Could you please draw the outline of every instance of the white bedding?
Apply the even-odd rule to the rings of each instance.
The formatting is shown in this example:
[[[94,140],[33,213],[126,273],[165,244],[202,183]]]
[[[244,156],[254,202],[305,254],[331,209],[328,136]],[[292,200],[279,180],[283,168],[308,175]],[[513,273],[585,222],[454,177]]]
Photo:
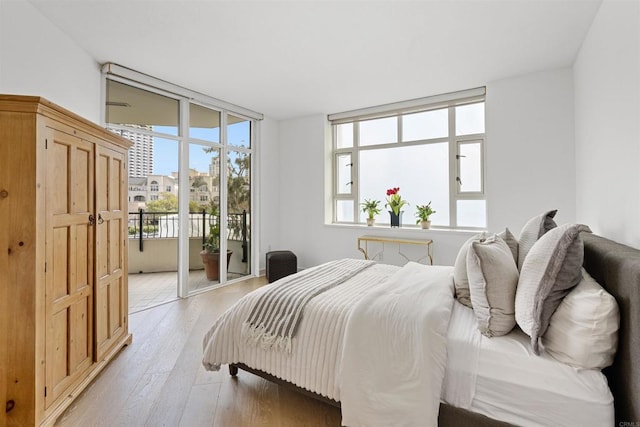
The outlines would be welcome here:
[[[205,336],[203,363],[208,370],[216,370],[223,364],[241,362],[253,368],[267,372],[277,377],[329,398],[339,401],[340,397],[337,374],[338,361],[342,358],[342,346],[348,313],[364,294],[379,286],[400,267],[389,265],[375,264],[339,286],[321,294],[310,301],[306,307],[295,338],[292,342],[291,353],[265,349],[260,346],[246,344],[241,336],[243,322],[247,319],[253,304],[261,294],[270,288],[273,284],[265,286],[247,295],[220,317]]]
[[[340,385],[343,425],[355,427],[392,426],[437,426],[442,384],[447,358],[446,348],[447,340],[446,335],[453,302],[453,268],[441,266],[426,267],[420,264],[410,262],[403,267],[383,285],[367,294],[354,308],[346,327],[345,346],[340,367]]]
[[[614,425],[612,396],[607,386],[606,378],[598,371],[577,370],[554,360],[547,355],[535,356],[530,349],[529,338],[518,330],[503,337],[486,338],[479,334],[472,311],[454,300],[450,325],[447,334],[447,364],[441,397],[443,401],[498,419],[522,426],[537,425]],[[221,364],[242,363],[334,400],[342,400],[339,376],[347,321],[354,307],[365,298],[373,298],[374,294],[394,293],[393,286],[385,288],[386,279],[399,270],[396,266],[376,264],[339,286],[312,299],[306,307],[290,353],[267,349],[245,343],[241,336],[242,326],[258,296],[272,285],[267,285],[244,297],[231,309],[220,317],[205,336],[203,363],[207,369],[218,370]],[[380,348],[390,349],[388,343],[380,342],[371,352],[378,352]],[[385,375],[395,368],[394,364],[378,368]],[[351,382],[357,391],[360,384]],[[430,396],[423,396],[425,403]]]
[[[578,370],[555,360],[547,354],[534,355],[530,345],[530,338],[517,328],[506,336],[489,338],[483,336],[475,329],[471,336],[461,325],[475,323],[473,311],[456,301],[452,313],[451,326],[448,332],[448,348],[460,354],[468,353],[469,360],[449,358],[442,397],[443,401],[497,419],[521,426],[612,426],[614,422],[613,397],[608,387],[606,377],[598,370]],[[460,398],[461,394],[471,399]],[[477,360],[473,361],[475,353]]]

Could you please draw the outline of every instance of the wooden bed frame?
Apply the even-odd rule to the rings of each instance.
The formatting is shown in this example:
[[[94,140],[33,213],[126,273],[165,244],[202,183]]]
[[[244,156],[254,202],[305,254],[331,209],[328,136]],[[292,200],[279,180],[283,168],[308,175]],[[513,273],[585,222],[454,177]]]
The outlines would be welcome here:
[[[640,250],[635,249],[593,234],[582,233],[584,244],[584,268],[617,300],[620,311],[620,324],[618,349],[613,365],[603,370],[614,398],[616,426],[640,425]],[[439,414],[439,425],[444,426],[472,425],[477,426],[508,426],[509,424],[441,402]],[[285,386],[334,406],[341,407],[339,402],[309,391],[264,372],[242,364],[231,364],[229,370],[231,375],[236,376],[239,368],[281,385]]]

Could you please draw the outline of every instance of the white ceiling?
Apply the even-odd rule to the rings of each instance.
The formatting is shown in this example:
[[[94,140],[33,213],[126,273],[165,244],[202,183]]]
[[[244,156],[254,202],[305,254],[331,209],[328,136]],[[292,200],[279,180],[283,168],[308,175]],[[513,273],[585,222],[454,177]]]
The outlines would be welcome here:
[[[320,113],[333,113],[481,86],[494,80],[541,70],[571,66],[602,0],[466,0],[393,1],[300,1],[123,0],[29,0],[33,5],[100,63],[112,62],[264,114],[277,120]]]

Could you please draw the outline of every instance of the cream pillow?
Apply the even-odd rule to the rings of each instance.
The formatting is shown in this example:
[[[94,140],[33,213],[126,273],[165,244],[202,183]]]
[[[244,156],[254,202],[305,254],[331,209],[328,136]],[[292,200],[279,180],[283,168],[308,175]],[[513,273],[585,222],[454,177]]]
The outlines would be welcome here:
[[[511,251],[507,244],[498,235],[494,235],[481,242],[475,241],[471,243],[467,255],[467,268],[471,301],[480,332],[487,337],[500,336],[509,333],[515,325],[514,307],[516,288],[518,281],[518,271]]]
[[[519,243],[517,239],[507,227],[504,232],[498,233],[498,236],[503,240],[504,240],[507,245],[511,251],[515,262],[517,265],[518,258]]]
[[[606,291],[583,269],[581,282],[566,295],[551,318],[548,328],[541,340],[545,350],[554,358],[571,366],[588,369],[602,369],[612,364],[617,349],[618,333],[620,318],[618,305],[614,297]]]
[[[485,233],[481,233],[474,236],[467,240],[461,247],[456,258],[454,266],[454,279],[455,295],[459,302],[472,309],[472,304],[470,298],[469,286],[467,270],[467,252],[472,242],[477,241],[481,241],[485,239]]]
[[[522,229],[518,241],[518,269],[522,270],[522,265],[527,254],[537,240],[550,230],[557,226],[553,219],[557,212],[557,210],[550,210],[530,219]]]
[[[468,239],[462,246],[459,251],[454,264],[454,280],[455,294],[458,301],[469,308],[473,308],[470,297],[467,268],[467,256],[468,250],[472,242],[483,241],[486,239],[486,233],[483,232]],[[503,239],[511,251],[515,261],[517,263],[518,251],[518,241],[508,228],[497,235]]]
[[[579,233],[583,231],[591,232],[587,226],[579,224],[567,224],[549,231],[540,238],[533,246],[527,255],[520,272],[515,301],[516,315],[516,320],[521,329],[531,337],[531,342],[534,353],[539,355],[538,338],[544,335],[552,315],[566,294],[579,283],[582,277],[581,270],[584,254],[583,243]]]

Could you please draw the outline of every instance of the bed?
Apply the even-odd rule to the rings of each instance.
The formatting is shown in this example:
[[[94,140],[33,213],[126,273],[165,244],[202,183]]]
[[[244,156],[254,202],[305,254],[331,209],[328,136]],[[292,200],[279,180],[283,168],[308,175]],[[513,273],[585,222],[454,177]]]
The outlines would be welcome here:
[[[345,417],[345,401],[349,386],[343,379],[353,375],[340,365],[346,361],[343,332],[350,318],[350,309],[364,296],[375,298],[373,289],[388,295],[389,290],[382,287],[389,277],[399,274],[397,267],[376,264],[368,267],[343,285],[332,288],[313,299],[305,309],[312,313],[316,310],[328,311],[333,322],[319,335],[319,318],[313,314],[305,315],[297,331],[293,347],[288,350],[266,351],[259,346],[245,345],[240,324],[226,329],[220,325],[231,322],[227,317],[247,318],[255,301],[250,298],[238,302],[234,308],[219,319],[206,336],[204,362],[206,369],[219,369],[221,364],[228,364],[231,375],[242,369],[289,387],[335,406],[341,406]],[[560,387],[568,392],[560,400],[567,409],[574,405],[586,421],[585,425],[612,425],[615,416],[615,425],[636,425],[640,420],[640,368],[636,367],[640,361],[640,330],[635,326],[640,320],[640,251],[589,233],[580,233],[584,243],[584,267],[617,301],[620,313],[617,350],[612,365],[602,370],[578,370],[577,383],[589,382],[588,386],[577,384],[575,389],[565,385],[563,374],[570,378],[573,368],[561,365],[559,373],[550,374],[547,379],[538,381],[544,387]],[[456,403],[447,403],[446,392],[457,385],[454,369],[447,368],[441,383],[436,384],[443,392],[437,394],[437,424],[442,425],[536,425],[529,421],[533,415],[522,415],[516,401],[512,401],[514,414],[507,413],[482,396],[498,393],[497,389],[511,390],[503,383],[497,387],[487,382],[501,367],[500,355],[510,361],[509,348],[522,354],[529,338],[516,328],[506,339],[482,339],[476,360],[479,368],[474,370],[474,390],[473,403],[463,407],[451,397],[460,394],[453,391],[448,396]],[[455,337],[455,327],[446,326],[445,333],[450,359],[455,359],[454,342],[459,341],[458,359],[465,360],[465,338]],[[454,301],[450,313],[440,313],[439,316],[450,316],[460,325],[474,321],[468,309]],[[526,369],[535,382],[536,372],[547,369],[535,364]],[[437,267],[440,282],[453,272],[445,267]],[[532,412],[548,412],[542,405],[528,409]],[[361,387],[362,377],[349,380],[357,383],[354,388]],[[557,422],[543,419],[536,422],[541,425]],[[349,425],[367,425],[367,421],[345,423]],[[534,362],[551,364],[544,356]],[[459,376],[464,384],[465,372],[458,372]],[[576,423],[566,420],[557,423],[568,425]],[[561,406],[554,411],[563,417]],[[413,299],[433,296],[411,295]],[[498,349],[498,344],[505,342],[507,347]],[[425,358],[441,356],[426,354]],[[522,392],[515,389],[509,395]],[[465,331],[464,325],[457,330]]]

